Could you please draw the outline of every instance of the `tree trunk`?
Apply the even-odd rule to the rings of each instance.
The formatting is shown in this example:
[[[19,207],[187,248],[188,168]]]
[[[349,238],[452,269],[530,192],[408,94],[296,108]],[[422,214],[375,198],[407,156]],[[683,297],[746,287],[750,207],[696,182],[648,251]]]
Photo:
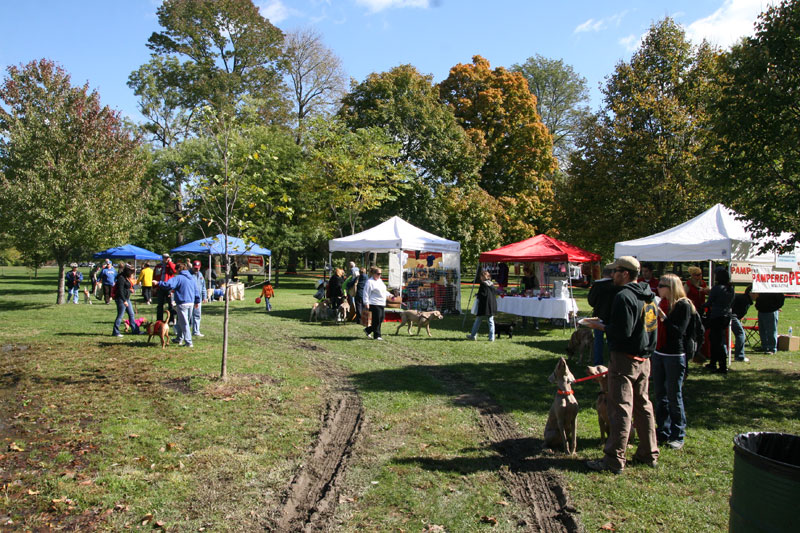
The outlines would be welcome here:
[[[224,295],[224,308],[223,331],[223,344],[220,379],[224,382],[228,380],[227,366],[228,344],[229,311],[229,285],[227,279],[226,281]]]
[[[59,259],[58,263],[59,269],[58,284],[57,305],[65,304],[65,263]]]

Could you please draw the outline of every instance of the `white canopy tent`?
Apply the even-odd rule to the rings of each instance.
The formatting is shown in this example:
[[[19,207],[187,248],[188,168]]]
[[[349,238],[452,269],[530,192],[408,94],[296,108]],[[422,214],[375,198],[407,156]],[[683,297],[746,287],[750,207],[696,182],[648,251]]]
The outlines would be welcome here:
[[[460,303],[460,243],[442,238],[412,225],[399,217],[395,216],[370,229],[345,237],[329,240],[329,252],[358,252],[389,253],[389,268],[388,285],[392,288],[401,288],[403,283],[402,269],[405,262],[403,255],[403,250],[408,250],[430,252],[437,252],[442,254],[442,268],[455,269],[458,275],[455,285]]]
[[[638,239],[615,243],[614,257],[633,256],[642,261],[666,261],[671,262],[694,261],[739,261],[757,264],[775,264],[777,256],[773,253],[758,254],[758,242],[746,228],[746,221],[740,220],[738,214],[721,204],[717,204],[706,211],[684,223],[659,233]]]

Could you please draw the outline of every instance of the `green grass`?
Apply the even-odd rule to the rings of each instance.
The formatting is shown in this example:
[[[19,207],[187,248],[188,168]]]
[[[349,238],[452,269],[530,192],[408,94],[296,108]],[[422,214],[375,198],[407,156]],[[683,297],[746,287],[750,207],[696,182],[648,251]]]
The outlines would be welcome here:
[[[265,527],[279,510],[283,494],[315,438],[324,401],[343,375],[357,387],[367,415],[334,522],[341,531],[419,531],[428,525],[443,525],[447,531],[517,531],[521,511],[506,493],[498,470],[503,466],[481,430],[475,410],[455,402],[458,385],[438,381],[443,372],[490,394],[516,421],[523,436],[539,439],[554,391],[546,379],[568,341],[569,330],[545,329],[494,342],[465,342],[461,315],[434,323],[433,338],[393,335],[395,326],[384,324],[384,344],[367,340],[357,325],[321,325],[306,322],[314,290],[312,276],[282,277],[270,316],[254,303],[256,289],[249,290],[246,301],[232,302],[229,359],[230,382],[217,381],[221,351],[222,303],[204,305],[202,338],[192,350],[146,344],[146,337],[110,337],[115,311],[112,305],[55,305],[55,269],[43,269],[31,280],[23,269],[4,268],[0,280],[0,343],[4,348],[0,398],[1,470],[3,507],[18,529],[94,525],[102,529],[138,528],[150,513],[169,529],[246,531]],[[798,354],[778,353],[775,357],[749,353],[751,364],[735,363],[728,378],[705,374],[693,365],[685,390],[689,428],[684,450],[662,452],[660,469],[628,468],[621,477],[588,472],[582,461],[602,454],[593,402],[597,387],[593,382],[579,384],[578,459],[554,456],[588,532],[610,521],[617,531],[726,531],[733,462],[732,437],[744,431],[771,430],[798,434]],[[789,298],[780,319],[780,331],[800,326],[800,302]],[[139,305],[139,314],[153,319],[156,307]],[[584,291],[576,291],[581,309],[588,313]],[[495,528],[480,522],[483,515],[497,517]],[[12,441],[24,451],[10,451]],[[575,375],[585,372],[573,365]]]

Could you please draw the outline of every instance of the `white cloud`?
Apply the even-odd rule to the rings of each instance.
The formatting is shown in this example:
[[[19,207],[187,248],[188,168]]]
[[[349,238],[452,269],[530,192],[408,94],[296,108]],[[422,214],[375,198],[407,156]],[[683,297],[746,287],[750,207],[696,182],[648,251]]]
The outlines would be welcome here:
[[[293,9],[286,7],[281,0],[267,0],[269,1],[255,2],[262,16],[274,24],[280,23],[290,17],[299,15],[299,12]]]
[[[633,52],[638,49],[643,39],[644,35],[637,36],[632,34],[618,40],[618,43],[624,47],[629,52]]]
[[[697,43],[705,39],[713,44],[723,47],[728,47],[735,43],[743,36],[749,36],[754,34],[754,24],[762,11],[766,10],[768,6],[776,4],[777,0],[725,0],[722,6],[709,16],[690,23],[686,28],[688,38]]]
[[[370,12],[375,13],[388,9],[397,8],[415,7],[416,8],[428,8],[430,4],[429,0],[355,0],[356,4],[366,7]]]
[[[594,32],[598,32],[604,30],[609,27],[613,26],[617,27],[621,24],[622,20],[628,11],[627,10],[598,20],[591,18],[579,25],[574,29],[573,33]]]

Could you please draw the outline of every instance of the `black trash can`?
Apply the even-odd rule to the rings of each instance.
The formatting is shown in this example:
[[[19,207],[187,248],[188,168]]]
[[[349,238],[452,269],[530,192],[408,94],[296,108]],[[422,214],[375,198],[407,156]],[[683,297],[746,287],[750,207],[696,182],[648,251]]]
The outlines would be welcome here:
[[[734,466],[730,510],[729,533],[757,532],[770,533],[795,532],[800,531],[800,518],[797,513],[800,502],[800,436],[778,433],[753,432],[737,435],[734,439]]]

